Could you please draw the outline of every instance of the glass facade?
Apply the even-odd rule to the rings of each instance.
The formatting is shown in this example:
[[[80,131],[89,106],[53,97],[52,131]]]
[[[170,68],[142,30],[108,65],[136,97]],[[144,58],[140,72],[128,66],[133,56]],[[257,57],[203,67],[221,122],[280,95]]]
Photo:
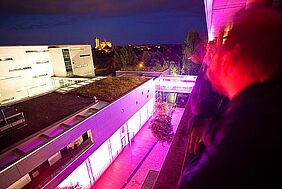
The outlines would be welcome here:
[[[93,185],[110,165],[115,159],[125,146],[131,142],[134,137],[142,127],[147,120],[152,116],[153,112],[154,99],[152,99],[146,104],[137,112],[123,125],[106,141],[76,169],[62,182],[55,189],[76,188],[87,189],[92,187]]]
[[[67,76],[73,76],[73,71],[71,63],[70,54],[69,49],[62,49],[63,56],[66,70],[67,74]]]

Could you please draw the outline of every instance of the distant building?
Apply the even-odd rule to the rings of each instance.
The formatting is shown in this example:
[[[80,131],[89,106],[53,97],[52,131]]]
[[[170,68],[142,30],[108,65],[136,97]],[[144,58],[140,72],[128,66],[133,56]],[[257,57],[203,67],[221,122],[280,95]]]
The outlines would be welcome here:
[[[95,45],[96,43],[95,48],[97,50],[102,50],[106,52],[111,52],[112,48],[112,46],[111,42],[105,40],[101,42],[97,36],[95,39]]]

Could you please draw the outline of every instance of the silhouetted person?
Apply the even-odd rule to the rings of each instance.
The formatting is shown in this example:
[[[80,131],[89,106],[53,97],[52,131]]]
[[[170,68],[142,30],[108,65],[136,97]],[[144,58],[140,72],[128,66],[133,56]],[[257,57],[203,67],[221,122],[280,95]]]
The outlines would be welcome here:
[[[223,46],[218,47],[207,72],[213,88],[222,94],[226,95],[230,100],[225,111],[218,121],[213,123],[211,134],[209,136],[210,144],[205,151],[198,163],[188,173],[184,172],[179,188],[198,189],[236,189],[265,188],[269,189],[282,188],[281,175],[281,142],[282,112],[282,18],[279,14],[267,9],[250,9],[246,11],[241,11],[240,20],[236,20]]]
[[[188,128],[190,133],[188,147],[186,155],[186,169],[190,169],[191,166],[196,163],[196,162],[205,148],[206,145],[205,140],[207,134],[208,129],[208,125],[217,118],[224,108],[226,103],[226,98],[222,95],[218,93],[213,90],[211,84],[208,79],[206,73],[207,67],[212,55],[215,48],[215,43],[216,42],[212,41],[207,44],[207,49],[205,57],[197,79],[195,85],[191,94],[186,108],[189,108],[191,113],[191,117],[188,124]]]

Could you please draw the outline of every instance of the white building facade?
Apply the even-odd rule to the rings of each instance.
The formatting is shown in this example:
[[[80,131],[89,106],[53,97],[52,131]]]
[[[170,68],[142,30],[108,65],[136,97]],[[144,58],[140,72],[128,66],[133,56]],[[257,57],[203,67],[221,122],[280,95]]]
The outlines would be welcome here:
[[[55,88],[52,84],[52,76],[65,77],[74,76],[91,77],[95,77],[95,71],[92,54],[91,45],[66,45],[62,46],[57,46],[53,47],[47,46],[4,46],[0,47],[0,104],[14,103],[13,102],[54,90]]]
[[[92,50],[90,45],[59,45],[61,46],[51,47],[49,49],[49,53],[51,61],[53,66],[54,74],[56,76],[62,77],[73,76],[94,77],[95,75],[95,71],[94,67],[92,54]]]
[[[53,75],[53,71],[50,59],[49,57],[48,46],[12,46],[10,47],[0,47],[0,104],[3,104],[22,99],[31,96],[44,93],[53,89],[52,84],[51,76]]]

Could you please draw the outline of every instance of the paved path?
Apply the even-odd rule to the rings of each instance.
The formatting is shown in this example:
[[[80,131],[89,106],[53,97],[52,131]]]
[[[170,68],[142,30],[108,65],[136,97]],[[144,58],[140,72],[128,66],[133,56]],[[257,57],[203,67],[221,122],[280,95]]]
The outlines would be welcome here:
[[[109,167],[103,174],[96,182],[92,188],[93,189],[140,189],[150,169],[159,171],[163,163],[169,148],[167,144],[163,145],[157,141],[155,137],[151,134],[151,130],[149,128],[149,120],[136,135],[133,142],[124,148],[124,149]],[[178,125],[183,113],[184,109],[180,108],[176,108],[172,116],[172,123],[175,131]]]

